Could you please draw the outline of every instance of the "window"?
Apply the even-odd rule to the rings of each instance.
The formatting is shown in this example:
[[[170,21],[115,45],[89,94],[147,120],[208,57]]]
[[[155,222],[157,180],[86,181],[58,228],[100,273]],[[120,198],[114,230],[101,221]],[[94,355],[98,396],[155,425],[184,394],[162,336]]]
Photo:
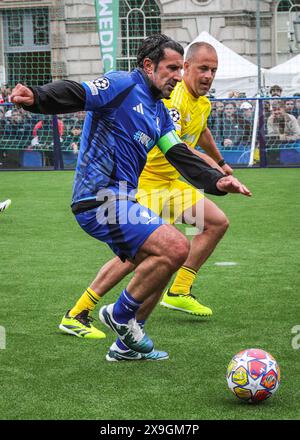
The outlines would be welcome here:
[[[14,84],[21,82],[24,84],[36,85],[51,81],[51,60],[49,24],[49,18],[48,9],[44,8],[39,8],[35,9],[12,9],[3,11],[4,59],[7,84]]]
[[[49,43],[49,22],[47,14],[45,14],[43,10],[35,10],[32,15],[33,33],[33,42],[34,46],[47,46]]]
[[[23,16],[18,14],[9,14],[7,17],[7,28],[8,40],[8,44],[11,48],[14,47],[19,47],[24,45],[24,35]]]
[[[152,34],[157,33],[161,33],[161,23],[159,6],[155,0],[120,0],[119,5],[119,12],[120,28],[118,45],[117,68],[119,70],[132,70],[136,65],[136,57],[137,51],[143,39]]]
[[[278,12],[289,12],[289,9],[295,4],[300,3],[294,0],[281,0],[278,5],[278,9],[277,7]]]
[[[288,55],[295,52],[296,53],[299,51],[295,43],[294,34],[294,30],[293,21],[297,18],[300,13],[300,0],[280,0],[277,5],[276,23],[277,55],[277,61],[278,63],[286,61]]]
[[[3,15],[4,19],[4,47],[6,53],[30,51],[50,50],[49,41],[49,24],[48,9],[23,10],[15,9],[13,10],[4,11]]]

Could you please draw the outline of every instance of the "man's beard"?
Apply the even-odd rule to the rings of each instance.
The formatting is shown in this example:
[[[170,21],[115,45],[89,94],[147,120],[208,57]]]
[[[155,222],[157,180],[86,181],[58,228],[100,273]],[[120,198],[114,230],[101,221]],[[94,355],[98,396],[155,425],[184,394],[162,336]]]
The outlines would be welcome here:
[[[161,89],[157,88],[154,84],[152,80],[149,77],[149,81],[150,89],[155,99],[165,99],[163,98],[169,99],[170,97],[170,95],[166,97],[164,95]]]

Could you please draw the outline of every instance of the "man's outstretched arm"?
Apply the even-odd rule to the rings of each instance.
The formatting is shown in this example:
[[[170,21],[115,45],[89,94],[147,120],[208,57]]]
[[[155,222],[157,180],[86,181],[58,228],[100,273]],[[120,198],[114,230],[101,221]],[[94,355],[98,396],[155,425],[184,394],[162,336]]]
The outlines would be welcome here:
[[[194,153],[183,143],[181,141],[175,131],[173,131],[162,137],[158,143],[158,146],[165,155],[166,159],[172,164],[185,179],[194,186],[199,189],[203,189],[207,193],[220,196],[229,193],[239,193],[246,196],[250,196],[252,195],[248,188],[231,175],[225,176],[218,170],[212,167],[206,162]]]
[[[207,126],[202,132],[200,136],[198,141],[198,145],[200,145],[211,158],[215,160],[216,163],[221,163],[221,166],[224,172],[229,175],[233,174],[233,170],[232,169],[224,160],[215,141],[211,132],[209,128]]]
[[[84,87],[80,84],[74,81],[62,80],[40,86],[32,87],[27,87],[21,84],[19,84],[13,89],[11,98],[13,103],[21,106],[25,109],[33,113],[54,114],[73,113],[79,111],[84,110],[86,96]]]

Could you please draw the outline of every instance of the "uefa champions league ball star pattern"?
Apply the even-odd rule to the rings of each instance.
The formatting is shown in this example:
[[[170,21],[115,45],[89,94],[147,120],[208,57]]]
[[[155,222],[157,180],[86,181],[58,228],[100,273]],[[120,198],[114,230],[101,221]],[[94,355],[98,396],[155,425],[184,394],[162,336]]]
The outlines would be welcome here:
[[[181,117],[179,111],[177,109],[173,108],[172,107],[169,111],[169,114],[173,122],[175,123],[179,121]]]
[[[229,388],[239,399],[250,402],[260,402],[265,400],[272,396],[277,390],[280,384],[280,370],[276,361],[272,355],[263,350],[250,348],[240,352],[233,357],[227,368],[227,382]]]
[[[105,77],[100,77],[93,81],[93,84],[98,88],[96,89],[102,90],[106,90],[109,86],[110,85],[109,80]]]

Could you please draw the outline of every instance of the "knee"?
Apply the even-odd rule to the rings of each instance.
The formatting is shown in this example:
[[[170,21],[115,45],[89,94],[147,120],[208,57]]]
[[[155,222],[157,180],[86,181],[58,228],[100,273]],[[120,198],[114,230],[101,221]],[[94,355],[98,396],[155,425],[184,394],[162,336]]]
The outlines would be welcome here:
[[[224,213],[222,217],[220,220],[219,225],[219,230],[223,233],[221,234],[225,234],[229,227],[229,220]]]
[[[215,218],[214,218],[212,222],[208,221],[205,226],[205,229],[213,231],[218,235],[223,236],[226,232],[229,227],[229,221],[225,214],[224,213],[220,214]]]
[[[171,246],[170,244],[169,254],[169,258],[171,266],[174,271],[178,270],[178,268],[182,266],[186,260],[188,256],[190,248],[190,242],[185,236],[181,235],[177,237],[176,236],[176,241],[174,241]]]
[[[156,235],[156,239],[154,245],[155,254],[160,258],[161,263],[169,268],[170,272],[174,273],[186,260],[188,256],[190,248],[190,243],[188,239],[179,231],[173,226],[169,225],[164,225],[159,229],[159,233]]]

